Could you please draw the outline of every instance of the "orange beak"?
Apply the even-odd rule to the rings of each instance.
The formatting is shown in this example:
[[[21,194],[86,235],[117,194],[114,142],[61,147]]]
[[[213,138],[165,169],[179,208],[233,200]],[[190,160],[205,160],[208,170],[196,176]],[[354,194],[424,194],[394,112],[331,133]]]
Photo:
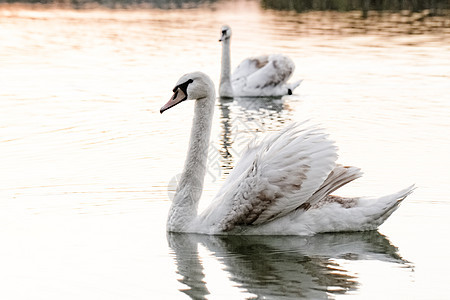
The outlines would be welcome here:
[[[160,111],[161,115],[163,112],[176,105],[187,99],[187,97],[185,93],[179,88],[177,88],[174,93],[172,97],[170,99],[165,105],[161,107]]]

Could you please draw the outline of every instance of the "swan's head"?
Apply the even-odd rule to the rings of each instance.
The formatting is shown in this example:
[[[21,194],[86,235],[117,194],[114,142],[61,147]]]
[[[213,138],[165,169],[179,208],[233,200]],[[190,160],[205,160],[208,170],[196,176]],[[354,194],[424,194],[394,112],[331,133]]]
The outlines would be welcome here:
[[[196,100],[205,98],[209,96],[215,97],[214,92],[214,85],[211,79],[205,74],[201,72],[194,72],[183,75],[178,81],[173,89],[174,94],[168,102],[160,109],[160,114],[172,107],[186,100]]]
[[[232,32],[230,27],[227,25],[223,25],[221,29],[221,36],[219,40],[219,42],[221,42],[230,39],[231,37]]]

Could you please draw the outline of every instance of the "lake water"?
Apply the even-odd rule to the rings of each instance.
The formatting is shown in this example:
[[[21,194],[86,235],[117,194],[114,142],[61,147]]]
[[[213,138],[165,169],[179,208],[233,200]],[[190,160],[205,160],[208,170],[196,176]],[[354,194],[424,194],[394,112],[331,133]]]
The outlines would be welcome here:
[[[362,12],[272,10],[272,1],[222,1],[164,5],[155,9],[155,5],[103,6],[99,4],[74,5],[0,4],[0,298],[7,299],[311,299],[448,299],[450,207],[447,192],[450,181],[450,17],[420,13],[368,11],[368,18],[361,18]],[[309,237],[220,237],[165,233],[165,222],[176,179],[184,163],[193,112],[192,103],[184,103],[161,115],[158,109],[171,97],[174,84],[182,74],[200,69],[219,82],[221,45],[218,41],[221,24],[232,26],[232,67],[248,56],[269,53],[285,53],[297,63],[293,79],[305,79],[293,95],[278,99],[253,99],[217,100],[203,206],[212,198],[249,138],[281,128],[291,122],[309,119],[322,125],[339,146],[340,163],[361,167],[366,175],[335,194],[344,195],[384,195],[415,183],[418,188],[377,232],[326,234]]]

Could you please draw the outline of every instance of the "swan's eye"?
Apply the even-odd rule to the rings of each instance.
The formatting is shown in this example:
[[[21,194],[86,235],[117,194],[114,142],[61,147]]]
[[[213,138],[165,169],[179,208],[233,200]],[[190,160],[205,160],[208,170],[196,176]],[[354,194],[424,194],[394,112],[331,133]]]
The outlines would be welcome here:
[[[227,30],[222,30],[222,34],[225,35],[226,31]]]

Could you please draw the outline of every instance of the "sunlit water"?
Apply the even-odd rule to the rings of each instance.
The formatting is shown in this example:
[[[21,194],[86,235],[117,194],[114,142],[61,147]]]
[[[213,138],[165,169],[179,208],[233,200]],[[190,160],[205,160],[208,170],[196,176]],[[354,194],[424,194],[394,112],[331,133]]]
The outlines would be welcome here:
[[[411,23],[398,13],[386,13],[363,20],[359,13],[277,11],[263,8],[257,1],[219,2],[197,6],[192,2],[184,9],[153,9],[148,7],[112,9],[95,5],[86,9],[10,4],[0,4],[0,241],[0,298],[8,299],[185,299],[189,296],[195,299],[299,299],[355,298],[364,299],[447,299],[450,212],[447,191],[450,180],[450,51],[448,18],[435,16]],[[279,52],[289,55],[298,66],[292,79],[305,79],[294,95],[278,99],[249,99],[221,100],[217,102],[203,200],[207,204],[230,170],[248,140],[265,132],[277,130],[291,122],[309,119],[321,123],[338,145],[341,163],[361,167],[366,175],[342,190],[342,195],[383,195],[414,183],[419,187],[377,232],[321,235],[313,237],[212,237],[192,235],[166,235],[165,222],[177,175],[183,167],[193,111],[192,103],[183,103],[160,116],[159,109],[169,98],[174,84],[186,71],[203,70],[218,83],[220,68],[219,27],[225,23],[233,26],[232,65],[251,55]]]

